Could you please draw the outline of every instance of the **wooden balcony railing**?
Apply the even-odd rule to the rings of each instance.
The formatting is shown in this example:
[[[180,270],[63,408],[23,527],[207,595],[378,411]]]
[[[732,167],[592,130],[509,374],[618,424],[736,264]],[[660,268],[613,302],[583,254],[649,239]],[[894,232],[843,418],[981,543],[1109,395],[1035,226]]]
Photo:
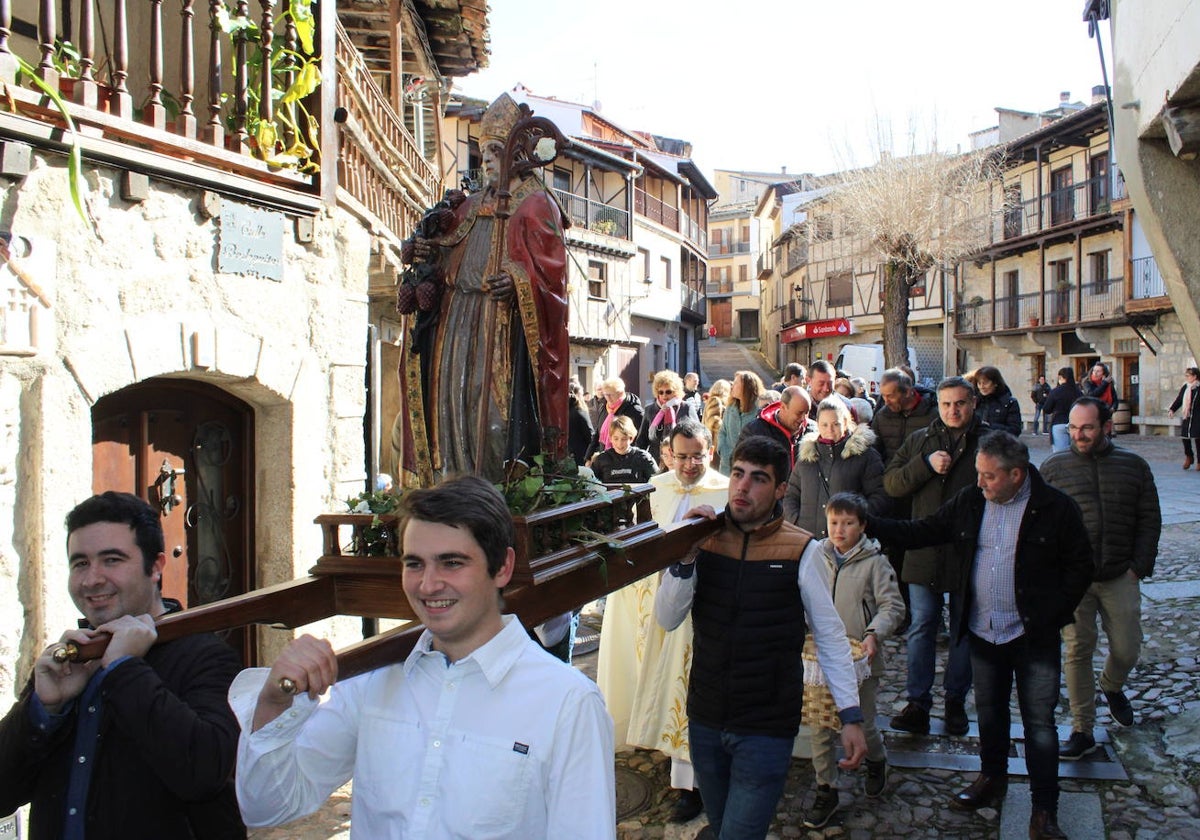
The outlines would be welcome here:
[[[173,167],[132,152],[127,161],[187,178],[194,163],[257,181],[315,195],[321,184],[313,173],[319,161],[317,131],[323,118],[316,95],[283,105],[285,91],[319,84],[319,24],[320,12],[298,24],[289,7],[280,15],[274,0],[238,0],[231,16],[224,3],[189,0],[154,0],[145,4],[76,2],[72,0],[43,0],[15,6],[23,15],[36,9],[37,38],[19,35],[25,28],[15,26],[12,0],[0,0],[0,74],[13,83],[19,55],[48,87],[60,90],[66,109],[79,127],[79,142],[85,153],[98,158],[122,159],[105,143],[116,143],[176,159]],[[57,104],[29,83],[7,85],[6,95],[18,117],[62,124],[63,117]],[[42,140],[45,135],[17,118],[5,122],[6,133]]]
[[[416,142],[369,73],[343,27],[337,23],[336,54],[339,83],[337,89],[338,117],[342,124],[343,136],[338,165],[338,184],[357,202],[380,220],[400,239],[408,236],[426,208],[440,198],[441,182],[435,167],[423,156]]]

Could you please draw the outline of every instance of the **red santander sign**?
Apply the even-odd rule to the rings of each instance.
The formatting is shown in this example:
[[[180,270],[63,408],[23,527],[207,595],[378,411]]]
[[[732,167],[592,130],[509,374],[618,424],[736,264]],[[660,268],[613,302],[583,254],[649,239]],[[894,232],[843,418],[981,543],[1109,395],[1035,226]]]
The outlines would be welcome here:
[[[782,343],[793,343],[798,341],[833,336],[841,337],[853,334],[853,325],[850,319],[842,318],[809,322],[784,329],[780,337]]]

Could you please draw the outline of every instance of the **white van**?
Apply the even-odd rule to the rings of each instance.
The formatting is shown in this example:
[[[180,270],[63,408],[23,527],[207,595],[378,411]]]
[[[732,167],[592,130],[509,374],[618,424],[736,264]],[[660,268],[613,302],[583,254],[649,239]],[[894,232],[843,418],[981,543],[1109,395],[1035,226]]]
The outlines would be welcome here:
[[[887,368],[882,344],[847,344],[842,346],[835,362],[836,368],[850,377],[860,377],[868,383],[868,393],[873,396],[879,393],[881,375]],[[921,380],[913,348],[909,346],[908,350],[909,366],[913,369],[916,381]]]

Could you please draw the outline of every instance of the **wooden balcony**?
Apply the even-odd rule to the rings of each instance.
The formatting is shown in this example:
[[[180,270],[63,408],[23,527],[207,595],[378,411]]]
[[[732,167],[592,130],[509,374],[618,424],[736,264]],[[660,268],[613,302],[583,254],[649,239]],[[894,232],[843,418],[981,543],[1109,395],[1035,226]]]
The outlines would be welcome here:
[[[312,5],[310,23],[300,23],[291,12],[302,4],[280,7],[272,0],[240,1],[230,14],[223,3],[196,4],[195,0],[157,0],[136,6],[120,0],[97,4],[70,0],[0,0],[0,72],[11,107],[0,113],[0,137],[62,152],[76,142],[85,159],[235,196],[287,211],[309,214],[340,199],[370,213],[398,237],[406,236],[422,211],[440,195],[440,178],[366,69],[362,58],[338,22],[334,4]],[[22,63],[60,97],[55,100],[17,68]],[[67,116],[76,124],[77,136],[62,130]]]

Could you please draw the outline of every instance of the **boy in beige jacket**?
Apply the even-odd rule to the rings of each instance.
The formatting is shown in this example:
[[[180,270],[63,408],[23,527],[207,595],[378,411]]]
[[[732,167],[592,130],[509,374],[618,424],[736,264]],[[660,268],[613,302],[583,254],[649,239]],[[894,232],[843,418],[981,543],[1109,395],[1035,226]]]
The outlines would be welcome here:
[[[887,778],[887,761],[883,739],[876,725],[876,699],[879,676],[883,673],[882,641],[892,635],[903,621],[905,609],[893,567],[882,553],[878,542],[864,536],[868,507],[866,500],[858,493],[838,493],[829,499],[825,510],[829,536],[821,544],[825,564],[822,570],[826,575],[837,611],[850,638],[860,640],[870,666],[870,675],[860,684],[859,693],[867,745],[865,792],[872,798],[882,794]],[[814,802],[805,818],[805,827],[816,828],[824,826],[839,807],[838,791],[834,786],[838,773],[835,752],[837,733],[831,728],[813,728],[812,733],[812,758],[818,787]]]

